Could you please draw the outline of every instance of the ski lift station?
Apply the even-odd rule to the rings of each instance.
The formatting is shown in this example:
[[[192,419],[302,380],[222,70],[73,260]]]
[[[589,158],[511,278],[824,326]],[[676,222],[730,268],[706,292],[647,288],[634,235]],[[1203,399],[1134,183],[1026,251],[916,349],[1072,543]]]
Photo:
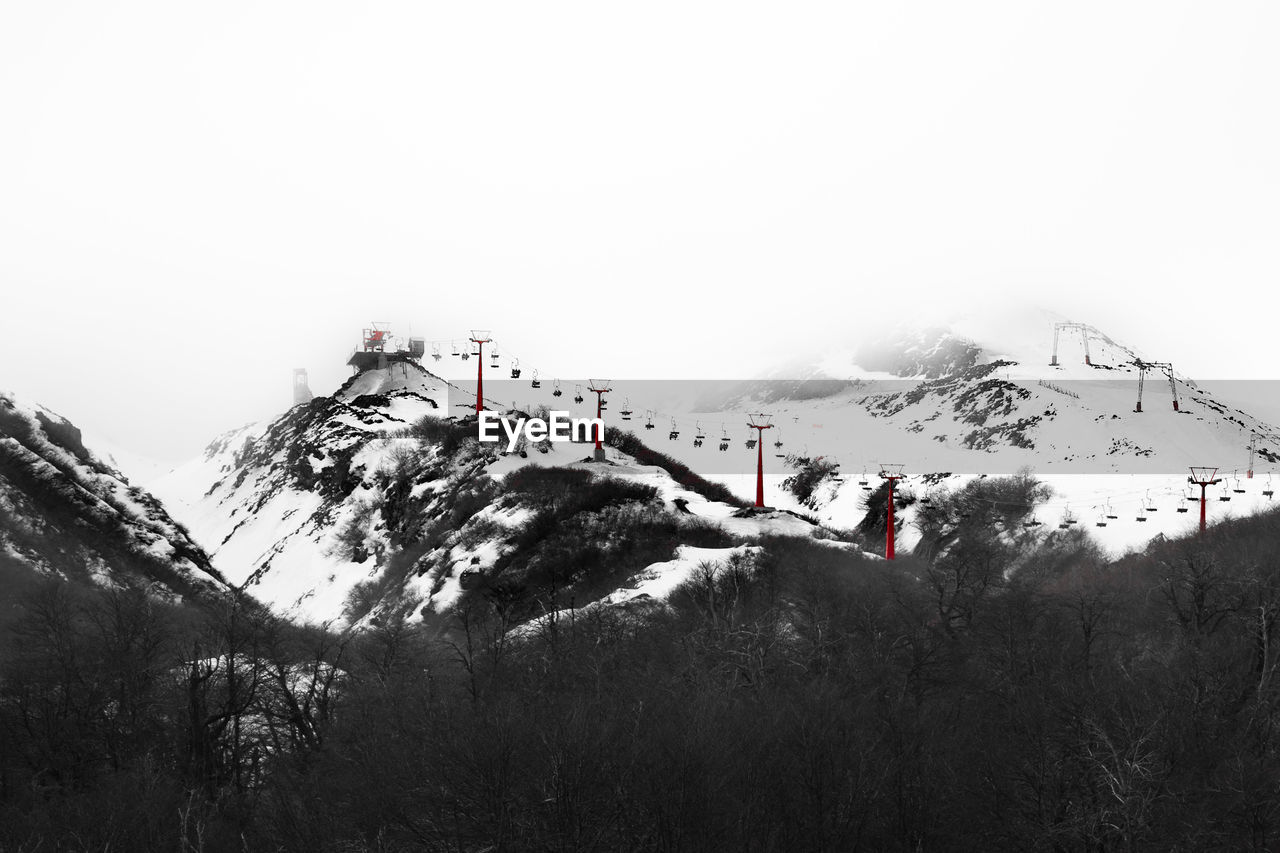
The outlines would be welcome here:
[[[393,363],[410,361],[417,363],[421,362],[425,354],[425,340],[419,337],[399,338],[392,338],[389,323],[375,322],[362,331],[362,344],[351,353],[347,363],[357,373],[372,369],[383,369]]]

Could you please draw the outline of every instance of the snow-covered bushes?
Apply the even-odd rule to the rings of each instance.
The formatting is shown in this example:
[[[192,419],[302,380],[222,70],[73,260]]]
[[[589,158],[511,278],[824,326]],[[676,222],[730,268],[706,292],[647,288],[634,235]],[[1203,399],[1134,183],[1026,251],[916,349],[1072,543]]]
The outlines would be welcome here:
[[[782,486],[789,491],[804,505],[814,509],[818,508],[815,499],[816,492],[822,484],[835,476],[839,466],[834,460],[821,457],[813,458],[789,454],[785,461],[788,467],[795,469],[795,473],[784,479]]]

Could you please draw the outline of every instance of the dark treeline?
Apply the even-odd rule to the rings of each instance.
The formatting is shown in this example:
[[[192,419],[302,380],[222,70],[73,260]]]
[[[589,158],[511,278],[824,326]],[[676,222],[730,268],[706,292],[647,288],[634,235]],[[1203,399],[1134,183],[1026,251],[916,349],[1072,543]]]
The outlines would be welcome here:
[[[350,637],[296,628],[233,602],[170,610],[134,593],[74,594],[68,585],[36,585],[5,611],[0,663],[0,848],[9,851],[571,851],[1268,850],[1280,848],[1280,686],[1275,669],[1280,648],[1280,515],[1271,513],[1218,525],[1204,537],[1160,543],[1115,562],[1102,559],[1079,532],[1056,533],[1030,551],[987,522],[932,542],[933,557],[885,563],[825,542],[777,539],[722,566],[704,566],[664,605],[582,610],[513,631],[511,601],[479,594],[465,598],[446,628],[391,619]]]

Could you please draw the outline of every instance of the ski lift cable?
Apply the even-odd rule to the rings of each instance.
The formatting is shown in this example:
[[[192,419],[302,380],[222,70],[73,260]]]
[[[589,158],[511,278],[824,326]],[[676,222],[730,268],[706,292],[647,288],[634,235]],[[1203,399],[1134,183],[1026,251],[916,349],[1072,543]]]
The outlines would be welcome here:
[[[1049,511],[1066,507],[1066,499],[1051,499],[1044,502],[1034,503],[1007,501],[997,501],[987,498],[981,498],[987,505]],[[1109,493],[1111,500],[1122,502],[1130,498],[1157,496],[1166,498],[1174,496],[1175,490],[1169,487],[1158,488],[1150,490],[1128,490]],[[696,419],[671,414],[657,409],[652,409],[654,419],[669,418],[672,423],[687,426],[692,429]],[[496,339],[492,339],[495,349],[503,353],[506,357],[530,370],[534,369],[514,351]],[[459,339],[454,338],[426,339],[425,344],[435,347],[455,346]],[[823,454],[824,458],[854,462],[859,454],[846,451],[832,454]],[[1265,475],[1272,478],[1277,471],[1270,468],[1254,468],[1254,476]],[[1280,436],[1259,433],[1260,438],[1280,440]],[[1236,469],[1229,480],[1239,480],[1239,473]],[[1245,494],[1237,482],[1237,494]],[[544,371],[539,370],[540,375],[549,375]],[[1185,494],[1179,493],[1178,498],[1185,498]],[[783,458],[791,454],[778,454]]]

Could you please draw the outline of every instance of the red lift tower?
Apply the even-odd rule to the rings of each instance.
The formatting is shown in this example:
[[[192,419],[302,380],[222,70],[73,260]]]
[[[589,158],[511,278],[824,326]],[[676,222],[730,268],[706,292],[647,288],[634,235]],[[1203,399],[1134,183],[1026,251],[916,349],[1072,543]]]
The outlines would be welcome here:
[[[887,511],[887,528],[885,554],[885,560],[895,560],[895,521],[894,510],[896,481],[903,478],[902,472],[905,465],[899,464],[882,464],[879,475],[888,482]]]
[[[1188,479],[1189,483],[1200,486],[1201,491],[1200,500],[1200,516],[1199,529],[1202,534],[1206,531],[1206,488],[1222,481],[1216,477],[1217,468],[1197,467],[1190,467],[1191,475]]]
[[[593,379],[588,382],[589,390],[597,395],[597,419],[602,420],[604,408],[603,401],[603,395],[611,391],[607,380],[599,380]],[[596,461],[604,461],[603,438],[603,427],[596,427],[595,452],[594,457]]]
[[[764,508],[763,459],[763,431],[772,427],[770,416],[762,413],[748,415],[748,427],[758,430],[757,441],[758,456],[757,473],[757,482],[755,508]]]
[[[478,346],[478,373],[476,399],[476,408],[477,416],[483,409],[483,345],[492,341],[488,330],[472,330],[470,340]]]

